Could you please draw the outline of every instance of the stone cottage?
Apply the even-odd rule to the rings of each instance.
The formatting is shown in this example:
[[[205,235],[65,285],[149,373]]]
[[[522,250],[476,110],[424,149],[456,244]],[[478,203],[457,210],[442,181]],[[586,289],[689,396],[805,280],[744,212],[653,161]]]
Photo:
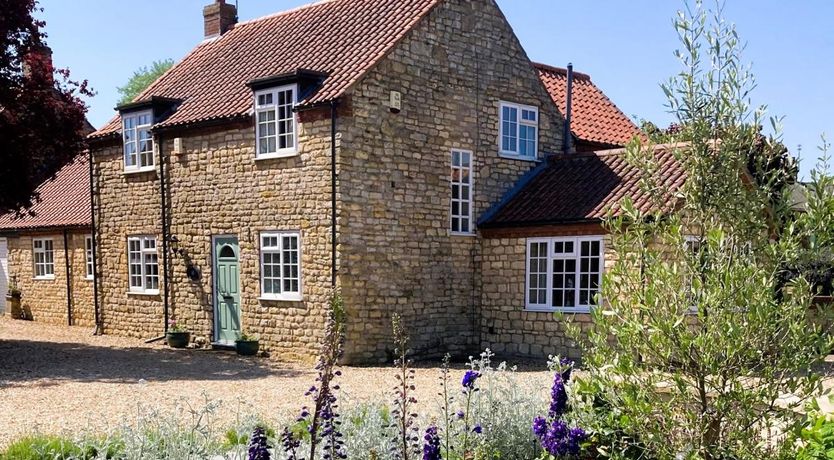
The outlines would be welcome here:
[[[560,327],[553,316],[541,312],[567,309],[569,297],[581,315],[596,289],[605,251],[602,236],[558,230],[563,222],[503,219],[526,189],[550,175],[541,172],[569,164],[581,169],[586,157],[602,163],[612,155],[577,152],[622,146],[639,131],[585,75],[531,62],[494,0],[329,0],[239,24],[234,6],[218,0],[204,8],[205,40],[89,139],[94,165],[94,205],[100,317],[102,332],[152,338],[162,335],[173,318],[200,340],[227,347],[242,333],[257,335],[271,355],[283,359],[308,359],[316,353],[333,287],[338,285],[347,309],[346,359],[351,363],[386,360],[391,350],[390,316],[397,311],[408,325],[414,349],[421,354],[464,353],[485,346],[512,353],[564,352],[561,338],[544,336]],[[551,251],[560,254],[562,286],[549,285]],[[556,175],[543,186],[555,194],[576,177]],[[602,167],[585,175],[588,189],[599,183],[595,174],[614,180]],[[576,110],[566,108],[568,81]],[[548,293],[558,289],[562,295],[559,307]],[[566,130],[565,113],[574,120]]]
[[[80,154],[71,162],[59,170],[52,179],[47,180],[36,189],[38,198],[32,207],[0,215],[0,302],[0,312],[11,317],[10,305],[6,305],[6,291],[13,286],[21,292],[22,316],[28,319],[54,324],[91,326],[95,324],[93,301],[93,244],[91,228],[90,184],[89,163],[85,154]]]

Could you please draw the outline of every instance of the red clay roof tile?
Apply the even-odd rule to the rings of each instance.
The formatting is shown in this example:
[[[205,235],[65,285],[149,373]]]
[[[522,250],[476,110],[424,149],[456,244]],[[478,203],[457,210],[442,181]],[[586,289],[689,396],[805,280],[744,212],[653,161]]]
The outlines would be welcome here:
[[[59,170],[55,177],[43,183],[36,189],[39,199],[31,208],[0,215],[0,230],[19,230],[44,228],[79,227],[90,226],[89,164],[86,154],[80,154],[70,163]]]
[[[574,71],[571,130],[576,138],[581,141],[615,147],[624,146],[636,135],[640,135],[640,130],[591,80],[589,75]],[[535,66],[543,83],[562,114],[566,112],[567,73],[566,69],[536,63]]]
[[[326,0],[317,3],[238,24],[220,37],[203,42],[134,100],[140,102],[153,96],[179,99],[183,101],[174,114],[157,126],[175,126],[218,119],[225,119],[249,116],[252,111],[253,97],[247,81],[294,72],[300,68],[329,74],[318,91],[301,101],[301,105],[313,105],[338,98],[379,61],[437,4],[439,0]],[[98,137],[115,133],[121,129],[117,117],[91,136]]]
[[[617,209],[625,197],[631,198],[637,208],[645,212],[656,210],[655,202],[640,184],[640,171],[625,161],[623,149],[553,156],[547,164],[543,164],[534,176],[494,211],[488,213],[478,225],[483,228],[494,228],[598,221],[606,216],[610,209],[617,215]],[[659,167],[655,180],[664,185],[672,192],[683,184],[685,176],[680,164],[674,157],[672,146],[656,146],[656,155]],[[675,200],[670,196],[666,202],[671,208]]]

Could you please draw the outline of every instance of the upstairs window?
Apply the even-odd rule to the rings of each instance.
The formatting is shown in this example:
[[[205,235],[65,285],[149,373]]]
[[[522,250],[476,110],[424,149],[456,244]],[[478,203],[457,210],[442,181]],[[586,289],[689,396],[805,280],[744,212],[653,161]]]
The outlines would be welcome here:
[[[297,151],[296,117],[293,111],[296,99],[296,85],[290,85],[256,92],[255,97],[257,158],[275,158],[295,155]]]
[[[500,123],[499,146],[501,155],[531,160],[535,160],[538,155],[538,125],[539,115],[538,108],[506,102],[500,102]]]
[[[91,280],[94,278],[93,249],[93,240],[92,236],[85,236],[85,252],[86,268],[85,272],[86,276],[86,279]]]
[[[152,236],[137,236],[128,238],[129,284],[129,289],[131,293],[144,294],[159,294],[159,271],[156,238]]]
[[[54,257],[54,249],[53,240],[49,238],[34,238],[33,243],[34,279],[54,279],[55,274]]]
[[[122,115],[122,126],[124,150],[124,168],[126,172],[154,170],[154,144],[152,135],[150,131],[153,123],[153,116],[151,111],[138,112]]]
[[[595,298],[599,291],[603,267],[603,242],[601,237],[542,238],[528,239],[527,246],[526,309],[535,311],[588,312],[595,303]]]
[[[473,184],[472,169],[472,152],[463,150],[453,150],[451,154],[451,230],[452,234],[473,234],[472,221],[472,201],[473,192],[472,188]]]
[[[298,301],[302,299],[301,293],[300,260],[300,234],[293,232],[270,232],[261,234],[261,278],[262,298],[268,300]]]

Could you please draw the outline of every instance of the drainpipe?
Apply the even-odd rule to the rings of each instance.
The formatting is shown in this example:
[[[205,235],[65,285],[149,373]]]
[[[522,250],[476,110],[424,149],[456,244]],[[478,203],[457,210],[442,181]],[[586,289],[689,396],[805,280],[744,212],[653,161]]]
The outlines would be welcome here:
[[[98,275],[97,264],[97,234],[95,212],[94,171],[93,162],[93,156],[92,149],[88,150],[89,171],[90,205],[92,248],[93,276],[94,304],[95,330],[93,335],[100,335],[103,331],[99,307]]]
[[[563,153],[570,153],[571,149],[571,139],[572,133],[571,129],[572,107],[572,92],[574,75],[573,72],[573,66],[570,62],[567,67],[567,84],[566,107],[563,140]]]
[[[164,333],[167,334],[169,321],[169,264],[168,243],[169,235],[167,206],[166,183],[165,167],[164,146],[164,137],[160,134],[158,138],[160,169],[160,188],[161,208],[162,230],[163,262],[163,274],[164,278],[163,285],[163,304],[164,326]]]
[[[337,267],[336,263],[337,251],[337,194],[336,196],[337,188],[336,182],[337,178],[336,153],[337,109],[338,100],[332,100],[331,103],[331,207],[331,240],[332,244],[331,251],[331,287],[335,288],[337,283]]]
[[[72,326],[72,310],[73,304],[72,300],[71,277],[71,273],[69,251],[69,244],[68,231],[64,228],[63,233],[65,260],[66,285],[67,305],[67,320],[68,326]]]

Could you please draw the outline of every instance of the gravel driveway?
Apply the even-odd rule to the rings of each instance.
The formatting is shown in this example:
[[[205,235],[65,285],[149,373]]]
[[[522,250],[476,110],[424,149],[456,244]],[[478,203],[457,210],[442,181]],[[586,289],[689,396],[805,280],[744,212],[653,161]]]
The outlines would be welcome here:
[[[314,383],[315,373],[311,366],[270,362],[262,359],[240,358],[233,353],[203,350],[172,350],[160,344],[145,344],[140,340],[106,336],[92,336],[89,328],[51,326],[0,318],[0,427],[0,447],[22,435],[37,430],[50,433],[69,433],[87,430],[101,430],[133,420],[140,404],[144,408],[173,409],[177,401],[186,401],[198,408],[204,403],[204,398],[222,402],[219,415],[231,422],[239,413],[255,413],[271,421],[295,414],[304,403],[303,394]],[[342,388],[353,401],[379,400],[393,382],[391,368],[343,368]],[[424,366],[417,369],[416,380],[419,401],[434,405],[438,367]],[[521,372],[523,378],[541,381],[544,389],[549,379],[543,371]]]

